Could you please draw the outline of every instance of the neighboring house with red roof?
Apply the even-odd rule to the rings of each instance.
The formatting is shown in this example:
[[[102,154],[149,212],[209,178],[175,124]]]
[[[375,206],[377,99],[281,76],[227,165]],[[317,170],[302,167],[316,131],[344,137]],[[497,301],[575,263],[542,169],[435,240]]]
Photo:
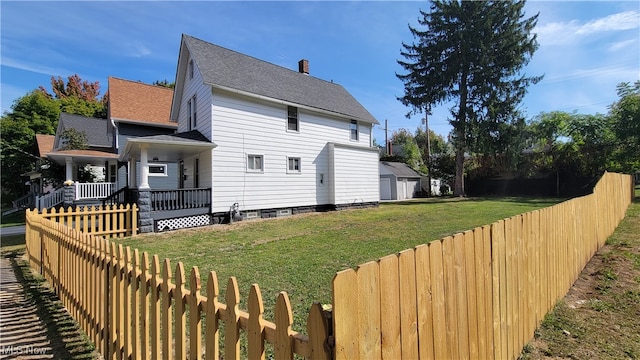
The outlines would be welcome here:
[[[169,120],[169,116],[173,94],[172,89],[116,78],[110,76],[108,80],[109,90],[108,119],[93,118],[65,113],[60,114],[56,135],[36,135],[38,157],[52,161],[65,167],[65,178],[67,182],[76,184],[76,200],[86,203],[94,203],[129,185],[129,180],[127,162],[118,162],[119,152],[129,138],[154,135],[162,135],[175,133],[177,125]],[[30,191],[37,196],[49,193],[47,200],[36,203],[39,207],[50,207],[58,205],[62,201],[61,188],[56,195],[52,189],[43,189],[39,161],[35,170],[24,175],[30,178]],[[158,176],[150,182],[155,186],[161,188],[175,188],[177,184],[177,164],[162,163],[163,176]],[[64,134],[69,128],[85,135],[87,142],[87,148],[82,150],[67,149]],[[96,183],[86,184],[78,182],[78,168],[83,168],[93,173]],[[167,170],[173,171],[173,176],[167,176]]]

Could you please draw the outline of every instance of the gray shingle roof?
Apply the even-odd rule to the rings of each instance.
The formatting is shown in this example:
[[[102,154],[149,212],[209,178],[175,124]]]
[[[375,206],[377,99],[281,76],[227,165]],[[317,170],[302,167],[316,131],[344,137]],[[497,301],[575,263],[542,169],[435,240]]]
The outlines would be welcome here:
[[[188,49],[203,77],[206,84],[214,86],[220,86],[266,97],[335,113],[368,123],[378,124],[378,122],[343,86],[295,71],[224,48],[187,35],[182,35]]]
[[[136,138],[139,140],[150,141],[178,142],[189,143],[200,143],[204,142],[207,143],[211,143],[206,137],[196,130],[191,131],[171,134],[159,135],[140,137]]]
[[[401,162],[395,162],[381,161],[381,164],[385,166],[391,173],[398,177],[421,177],[420,173],[414,170],[406,164]]]
[[[86,135],[88,145],[92,147],[112,147],[113,143],[113,137],[109,130],[109,124],[107,119],[101,119],[65,113],[64,112],[60,114],[59,123],[62,131],[72,128]]]

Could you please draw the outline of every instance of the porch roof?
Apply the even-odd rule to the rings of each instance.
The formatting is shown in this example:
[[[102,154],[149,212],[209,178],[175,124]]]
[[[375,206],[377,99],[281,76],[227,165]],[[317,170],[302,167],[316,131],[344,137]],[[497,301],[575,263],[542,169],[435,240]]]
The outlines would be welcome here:
[[[150,160],[157,158],[157,161],[178,161],[187,157],[196,155],[204,151],[210,150],[218,146],[207,139],[198,130],[186,132],[164,135],[159,135],[133,138],[129,138],[119,158],[120,161],[128,161],[132,156],[139,160],[142,147],[147,147],[147,155]]]
[[[61,165],[65,165],[65,159],[70,156],[74,162],[96,165],[104,165],[105,161],[110,160],[118,160],[118,154],[94,150],[60,150],[62,151],[57,151],[46,153],[46,157]]]

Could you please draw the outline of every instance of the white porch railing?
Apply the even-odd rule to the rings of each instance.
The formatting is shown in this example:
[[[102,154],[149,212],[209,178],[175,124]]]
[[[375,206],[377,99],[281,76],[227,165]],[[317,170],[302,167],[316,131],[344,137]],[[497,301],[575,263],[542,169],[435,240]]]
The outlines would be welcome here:
[[[64,188],[59,188],[53,192],[45,195],[36,197],[35,202],[35,207],[40,211],[44,209],[48,209],[60,204],[64,201]]]
[[[75,200],[94,199],[102,199],[107,197],[112,194],[115,190],[116,184],[108,182],[98,183],[83,183],[75,182]]]

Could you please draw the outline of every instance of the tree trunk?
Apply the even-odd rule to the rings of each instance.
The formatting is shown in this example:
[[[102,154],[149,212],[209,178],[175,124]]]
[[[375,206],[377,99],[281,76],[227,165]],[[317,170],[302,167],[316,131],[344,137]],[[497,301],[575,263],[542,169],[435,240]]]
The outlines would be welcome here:
[[[464,163],[464,149],[457,148],[456,153],[456,172],[455,177],[454,196],[465,196],[464,185],[464,167],[463,169]]]

